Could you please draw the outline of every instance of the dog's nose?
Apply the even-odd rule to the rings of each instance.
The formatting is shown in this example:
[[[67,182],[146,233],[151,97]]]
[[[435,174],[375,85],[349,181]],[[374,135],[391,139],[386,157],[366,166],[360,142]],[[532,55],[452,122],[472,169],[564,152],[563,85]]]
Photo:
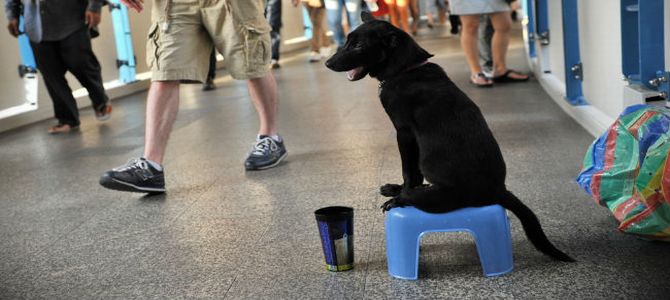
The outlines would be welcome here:
[[[330,69],[332,69],[332,59],[333,58],[329,59],[325,62],[325,66]]]

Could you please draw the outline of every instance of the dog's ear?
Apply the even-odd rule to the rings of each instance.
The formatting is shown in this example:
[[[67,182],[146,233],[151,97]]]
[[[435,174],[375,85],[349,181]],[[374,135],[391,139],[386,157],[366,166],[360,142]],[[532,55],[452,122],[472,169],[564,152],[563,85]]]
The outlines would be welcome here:
[[[370,22],[371,21],[376,20],[374,16],[369,12],[365,11],[362,11],[361,14],[361,18],[364,23],[366,22]]]

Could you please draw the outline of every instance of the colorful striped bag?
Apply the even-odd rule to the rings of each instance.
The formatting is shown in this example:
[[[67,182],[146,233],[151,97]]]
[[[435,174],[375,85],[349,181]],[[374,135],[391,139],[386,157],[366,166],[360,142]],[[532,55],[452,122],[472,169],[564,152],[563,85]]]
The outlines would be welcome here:
[[[615,217],[620,223],[618,229],[623,232],[637,235],[647,239],[670,241],[670,161],[668,155],[670,148],[670,109],[645,105],[636,105],[627,108],[604,134],[594,141],[585,156],[582,169],[576,181],[597,203],[610,209]]]

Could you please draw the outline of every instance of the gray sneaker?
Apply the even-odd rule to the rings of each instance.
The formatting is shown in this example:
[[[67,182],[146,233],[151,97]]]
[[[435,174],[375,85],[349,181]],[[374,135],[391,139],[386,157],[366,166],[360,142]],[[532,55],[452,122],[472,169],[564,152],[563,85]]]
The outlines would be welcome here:
[[[284,146],[283,140],[278,142],[268,136],[260,136],[254,145],[244,164],[246,170],[261,170],[271,168],[277,165],[287,156],[287,152]]]
[[[143,158],[134,158],[124,165],[106,172],[100,177],[100,183],[103,187],[114,190],[147,193],[161,193],[165,192],[164,174],[163,170],[158,170],[153,167]]]

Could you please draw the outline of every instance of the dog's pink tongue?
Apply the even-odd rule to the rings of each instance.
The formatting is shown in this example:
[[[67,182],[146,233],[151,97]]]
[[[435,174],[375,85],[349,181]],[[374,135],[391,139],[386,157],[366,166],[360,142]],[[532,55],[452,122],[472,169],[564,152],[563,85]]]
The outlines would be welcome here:
[[[352,80],[356,79],[356,76],[361,72],[363,68],[361,67],[357,67],[357,68],[347,71],[347,79],[351,81]]]

